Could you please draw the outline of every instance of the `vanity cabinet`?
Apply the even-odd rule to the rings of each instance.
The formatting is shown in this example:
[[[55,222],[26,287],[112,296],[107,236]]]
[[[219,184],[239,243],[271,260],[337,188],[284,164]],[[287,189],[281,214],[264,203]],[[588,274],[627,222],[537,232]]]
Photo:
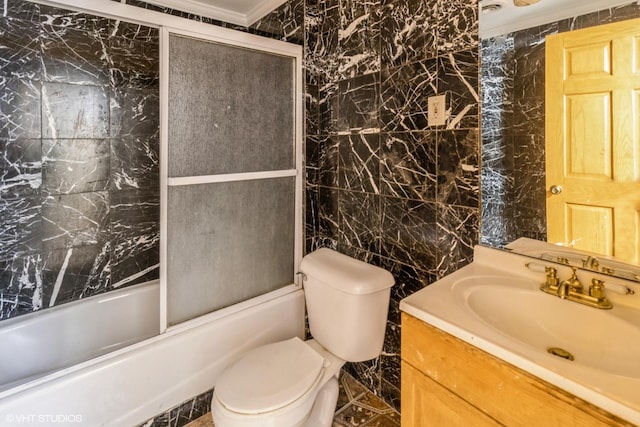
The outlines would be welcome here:
[[[629,423],[536,377],[418,319],[403,312],[402,320],[401,359],[402,427],[443,426],[571,426],[634,426]]]

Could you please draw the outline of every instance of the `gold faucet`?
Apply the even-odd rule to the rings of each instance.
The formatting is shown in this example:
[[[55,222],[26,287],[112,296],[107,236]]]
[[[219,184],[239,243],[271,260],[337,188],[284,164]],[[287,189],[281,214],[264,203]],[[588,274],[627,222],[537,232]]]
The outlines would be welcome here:
[[[582,294],[583,286],[577,277],[577,267],[572,267],[572,276],[568,279],[561,282],[557,290],[557,296],[563,299],[567,299],[572,293],[577,293]]]
[[[599,262],[597,258],[589,255],[587,258],[582,260],[584,268],[588,268],[595,271],[599,271]]]
[[[586,293],[583,292],[584,288],[577,276],[577,268],[572,266],[572,274],[570,278],[561,282],[557,276],[557,270],[552,267],[545,267],[546,276],[546,280],[539,288],[544,292],[565,299],[593,307],[604,309],[611,309],[613,306],[606,296],[604,286],[604,282],[598,279],[594,278],[591,285]]]

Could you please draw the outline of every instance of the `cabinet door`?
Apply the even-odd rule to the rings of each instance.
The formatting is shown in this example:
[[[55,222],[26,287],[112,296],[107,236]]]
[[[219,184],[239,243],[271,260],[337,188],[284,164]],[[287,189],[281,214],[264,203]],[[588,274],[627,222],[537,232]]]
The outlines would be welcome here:
[[[476,408],[435,382],[407,363],[403,361],[401,367],[402,371],[401,380],[402,393],[401,422],[402,427],[440,426],[454,427],[458,426],[467,427],[472,425],[476,427],[501,425]]]

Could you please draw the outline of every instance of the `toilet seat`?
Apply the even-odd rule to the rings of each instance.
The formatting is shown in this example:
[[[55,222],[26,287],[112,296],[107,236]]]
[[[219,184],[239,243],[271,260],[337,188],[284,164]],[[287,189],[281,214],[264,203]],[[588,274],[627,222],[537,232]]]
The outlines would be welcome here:
[[[324,358],[301,340],[298,337],[259,347],[246,353],[242,357],[223,372],[217,382],[214,392],[218,400],[225,408],[236,413],[249,415],[275,411],[288,405],[301,397],[319,382],[322,377],[324,369]]]

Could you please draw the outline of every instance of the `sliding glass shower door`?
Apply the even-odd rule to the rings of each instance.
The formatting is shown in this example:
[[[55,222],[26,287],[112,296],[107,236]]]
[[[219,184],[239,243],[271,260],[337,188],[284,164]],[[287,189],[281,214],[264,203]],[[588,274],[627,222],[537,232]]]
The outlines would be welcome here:
[[[187,34],[165,31],[163,41],[168,60],[165,64],[167,98],[164,163],[165,193],[164,230],[166,309],[165,326],[171,326],[294,283],[296,264],[301,254],[301,185],[299,80],[299,58],[246,45],[232,45],[223,41],[197,38]]]

